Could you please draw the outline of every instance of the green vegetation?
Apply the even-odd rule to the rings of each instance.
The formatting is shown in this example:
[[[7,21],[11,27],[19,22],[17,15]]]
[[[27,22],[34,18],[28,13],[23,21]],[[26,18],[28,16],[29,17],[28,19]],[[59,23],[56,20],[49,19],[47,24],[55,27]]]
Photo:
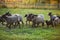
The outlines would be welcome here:
[[[10,30],[8,29],[6,27],[2,25],[2,26],[0,26],[0,40],[60,40],[60,27],[58,26],[57,27],[53,28],[54,27],[46,28],[46,25],[43,28],[42,27],[38,27],[38,28],[31,28],[31,26],[27,26],[25,25],[24,27],[22,27],[19,29],[19,28],[12,29]],[[60,15],[59,13],[60,13],[60,10],[44,10],[42,9],[41,11],[40,9],[8,9],[8,8],[2,8],[0,9],[0,15],[4,14],[4,13],[6,13],[7,11],[10,11],[11,14],[15,14],[18,13],[18,14],[21,14],[23,16],[23,19],[24,19],[24,23],[26,19],[24,17],[24,15],[28,13],[40,14],[41,13],[45,15],[45,21],[46,19],[49,19],[48,14],[49,12],[52,12],[54,14]],[[1,24],[0,25],[1,25]]]

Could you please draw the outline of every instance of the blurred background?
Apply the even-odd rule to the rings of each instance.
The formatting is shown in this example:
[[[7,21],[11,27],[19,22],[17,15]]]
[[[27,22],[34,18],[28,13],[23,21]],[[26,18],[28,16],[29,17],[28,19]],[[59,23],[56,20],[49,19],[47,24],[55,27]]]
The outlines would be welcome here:
[[[60,9],[60,0],[0,0],[0,9],[1,7],[6,8],[42,8],[45,9],[43,8],[48,9]]]

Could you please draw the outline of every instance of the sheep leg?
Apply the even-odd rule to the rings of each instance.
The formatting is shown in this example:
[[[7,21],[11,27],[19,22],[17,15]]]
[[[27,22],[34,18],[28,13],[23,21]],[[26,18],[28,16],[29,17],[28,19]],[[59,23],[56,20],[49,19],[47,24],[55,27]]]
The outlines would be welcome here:
[[[29,20],[29,24],[30,26],[30,22]]]
[[[24,22],[22,21],[23,26],[24,24]]]
[[[2,21],[2,25],[5,25],[3,23]]]
[[[47,28],[49,28],[49,25],[47,25]]]
[[[28,20],[27,22],[26,20],[26,26],[27,24]]]
[[[57,24],[58,23],[54,23],[55,27]]]
[[[55,27],[55,23],[56,22],[52,21],[51,22],[52,27]]]
[[[44,22],[43,21],[42,26],[44,26]]]
[[[54,23],[52,21],[52,27],[54,27]]]
[[[37,27],[39,27],[39,23],[37,23]]]
[[[8,27],[8,23],[7,22],[6,27]]]
[[[32,27],[34,27],[34,24],[32,24]]]
[[[54,22],[55,27],[58,23],[57,21],[54,21]]]
[[[11,24],[7,27],[10,29],[11,29]]]
[[[7,27],[10,29],[11,29],[10,26],[11,25],[7,23],[6,26]]]
[[[20,29],[20,22],[18,22],[19,27]]]
[[[15,21],[14,26],[15,29],[17,25],[17,24]]]
[[[3,26],[4,24],[5,26],[4,22],[1,22]]]
[[[10,28],[9,27],[9,24],[7,22],[6,27]]]
[[[35,24],[33,22],[32,27],[35,27]]]

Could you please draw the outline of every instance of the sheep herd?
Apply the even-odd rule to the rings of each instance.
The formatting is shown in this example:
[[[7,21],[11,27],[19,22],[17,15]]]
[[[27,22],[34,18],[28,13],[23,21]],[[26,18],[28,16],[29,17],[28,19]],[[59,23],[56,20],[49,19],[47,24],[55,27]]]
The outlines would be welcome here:
[[[25,14],[24,18],[25,16],[26,20],[25,24],[26,23],[27,26],[29,21],[29,26],[31,21],[32,23],[32,27],[39,27],[39,24],[42,24],[42,26],[46,26],[44,25],[46,24],[48,28],[51,24],[52,27],[54,27],[59,24],[60,24],[60,16],[56,15],[53,15],[52,12],[49,12],[48,15],[50,18],[50,20],[44,20],[44,14],[40,14],[38,15],[30,13],[31,14]],[[18,25],[20,29],[21,24],[20,26],[21,22],[23,27],[24,25],[24,24],[22,16],[19,14],[12,14],[8,12],[6,12],[6,13],[0,16],[0,22],[3,26],[5,21],[6,24],[5,24],[7,28],[11,29],[12,27],[16,28]]]

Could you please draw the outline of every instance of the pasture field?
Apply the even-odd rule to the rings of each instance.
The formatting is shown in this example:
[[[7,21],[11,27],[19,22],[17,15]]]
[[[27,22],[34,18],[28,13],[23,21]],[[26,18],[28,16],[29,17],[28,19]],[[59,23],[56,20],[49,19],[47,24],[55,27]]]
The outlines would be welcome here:
[[[32,28],[30,24],[30,26],[28,25],[29,26],[24,25],[24,27],[22,26],[21,28],[17,28],[13,29],[10,30],[5,27],[5,25],[1,25],[1,22],[0,25],[0,40],[60,40],[60,25],[59,25],[54,28],[50,26],[50,28],[46,28],[46,24],[44,27],[41,26],[37,28]],[[0,15],[1,15],[7,12],[8,11],[12,14],[17,14],[15,13],[20,14],[21,14],[22,18],[23,16],[24,24],[26,20],[24,16],[24,15],[30,13],[36,14],[40,14],[41,13],[45,15],[45,20],[49,20],[49,18],[48,13],[51,12],[54,14],[60,15],[60,10],[51,10],[37,9],[19,9],[15,8],[17,9],[5,8],[1,8],[0,11]]]

